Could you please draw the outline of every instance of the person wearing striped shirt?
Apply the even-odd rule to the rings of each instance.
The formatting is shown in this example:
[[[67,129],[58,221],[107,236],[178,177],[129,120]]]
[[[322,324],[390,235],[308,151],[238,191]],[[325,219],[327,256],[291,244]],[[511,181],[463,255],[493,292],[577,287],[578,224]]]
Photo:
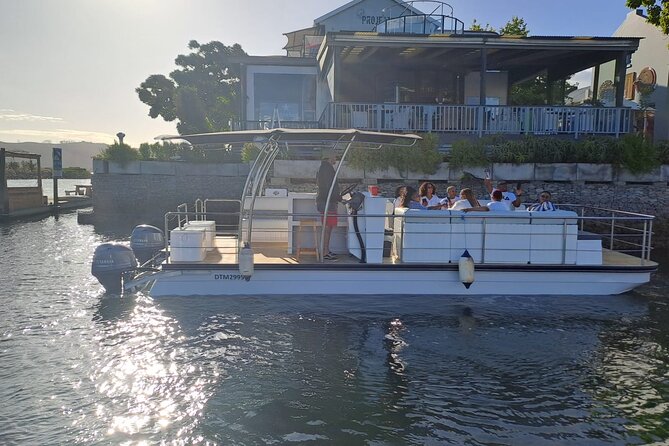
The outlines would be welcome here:
[[[527,209],[530,211],[535,211],[533,212],[542,211],[556,211],[557,207],[550,201],[552,197],[551,196],[550,192],[546,191],[542,191],[538,196],[539,202],[532,205]]]

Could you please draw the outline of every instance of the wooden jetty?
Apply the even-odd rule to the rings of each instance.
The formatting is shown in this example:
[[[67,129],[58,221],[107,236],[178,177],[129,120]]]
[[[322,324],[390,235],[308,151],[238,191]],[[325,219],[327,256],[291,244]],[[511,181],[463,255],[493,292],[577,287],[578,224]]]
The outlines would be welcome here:
[[[66,210],[88,207],[92,205],[91,197],[92,191],[89,186],[77,187],[76,193],[59,199],[56,191],[54,203],[50,204],[47,197],[43,193],[41,171],[41,155],[21,152],[10,152],[0,147],[0,221],[6,221],[23,218],[43,216]],[[9,188],[7,184],[6,157],[35,160],[37,165],[37,187],[15,187]]]

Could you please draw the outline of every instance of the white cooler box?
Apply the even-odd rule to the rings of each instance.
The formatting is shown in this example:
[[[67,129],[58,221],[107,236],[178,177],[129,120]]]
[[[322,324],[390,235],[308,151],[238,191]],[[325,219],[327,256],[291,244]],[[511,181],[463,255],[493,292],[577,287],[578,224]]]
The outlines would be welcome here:
[[[205,246],[205,227],[192,227],[187,229],[173,229],[170,233],[170,258],[172,262],[186,262],[203,261],[206,255]]]
[[[185,229],[199,228],[201,227],[205,229],[205,237],[204,246],[207,251],[212,251],[215,247],[214,243],[216,227],[216,221],[200,220],[196,220],[194,221],[190,221],[183,225]]]

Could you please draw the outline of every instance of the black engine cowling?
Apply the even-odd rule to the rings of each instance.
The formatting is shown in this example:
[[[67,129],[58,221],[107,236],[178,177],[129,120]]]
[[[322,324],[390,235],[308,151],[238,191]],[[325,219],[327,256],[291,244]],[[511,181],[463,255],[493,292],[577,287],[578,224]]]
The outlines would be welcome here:
[[[112,293],[121,293],[122,289],[122,280],[124,275],[136,269],[138,265],[133,250],[126,246],[114,243],[105,243],[100,245],[96,248],[94,253],[91,271],[93,276],[101,283],[107,292]]]
[[[151,259],[165,247],[165,241],[163,231],[154,226],[146,225],[138,225],[133,230],[131,234],[130,243],[131,248],[140,264],[144,264]]]

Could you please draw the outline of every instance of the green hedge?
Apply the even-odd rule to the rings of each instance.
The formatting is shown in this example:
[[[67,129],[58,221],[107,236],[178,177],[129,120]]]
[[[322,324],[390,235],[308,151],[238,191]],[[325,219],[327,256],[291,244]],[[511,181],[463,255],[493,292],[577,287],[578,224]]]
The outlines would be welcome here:
[[[223,149],[217,150],[205,150],[193,147],[185,143],[173,143],[169,142],[159,143],[142,143],[138,149],[133,148],[126,144],[120,144],[116,142],[102,151],[96,158],[126,164],[132,161],[139,160],[172,161],[181,161],[197,163],[215,163],[238,162],[241,160],[240,155],[230,150]]]
[[[654,145],[636,135],[626,135],[619,139],[608,137],[590,137],[578,140],[562,139],[551,137],[537,137],[529,136],[515,140],[503,140],[498,137],[471,141],[467,140],[456,141],[453,145],[449,158],[450,163],[456,167],[466,167],[485,166],[491,163],[510,163],[514,164],[531,163],[584,163],[607,164],[626,168],[633,173],[649,172],[660,164],[669,162],[669,143],[665,142]]]
[[[405,142],[400,142],[396,145],[385,146],[378,150],[370,149],[366,147],[356,146],[352,147],[347,158],[348,165],[353,168],[366,170],[371,172],[395,168],[401,173],[414,172],[429,174],[435,173],[443,159],[438,150],[438,134],[422,134],[423,139],[408,147]]]

